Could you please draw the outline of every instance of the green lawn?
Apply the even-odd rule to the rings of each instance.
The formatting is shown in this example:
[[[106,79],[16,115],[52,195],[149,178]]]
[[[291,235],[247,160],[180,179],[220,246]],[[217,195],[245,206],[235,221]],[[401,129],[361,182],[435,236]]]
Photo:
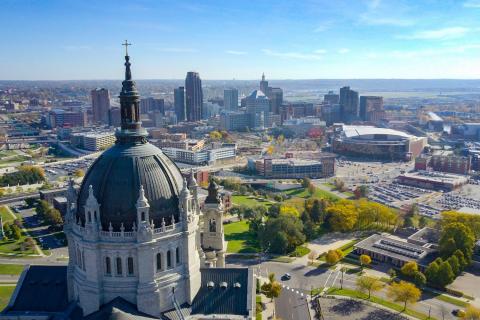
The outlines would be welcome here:
[[[228,241],[227,248],[227,252],[232,253],[255,253],[259,251],[259,248],[257,240],[249,231],[249,226],[247,221],[243,220],[241,221],[235,222],[224,225],[225,240]]]
[[[6,206],[1,206],[0,209],[0,214],[2,218],[2,222],[4,223],[9,222],[15,220],[15,219],[12,215],[9,210]]]
[[[13,286],[0,286],[0,310],[2,310],[6,307],[15,288],[15,285],[11,285]]]
[[[24,265],[16,264],[0,264],[0,274],[5,275],[20,275],[22,272],[24,268]]]
[[[256,298],[256,320],[262,320],[262,309],[263,311],[262,302],[262,297],[259,295],[257,295]]]
[[[401,312],[418,319],[427,319],[429,316],[417,311],[407,308],[404,312],[403,310],[403,306],[390,301],[385,300],[381,298],[375,296],[371,296],[369,300],[370,301],[396,311]],[[327,294],[338,295],[350,297],[359,299],[368,300],[368,295],[364,293],[354,290],[348,289],[330,288],[327,292]],[[430,319],[432,320],[436,319],[431,317]]]
[[[290,253],[289,257],[302,257],[306,255],[312,251],[307,247],[303,246],[299,246],[293,251],[295,252]]]
[[[289,190],[285,192],[286,194],[294,197],[305,198],[315,197],[316,198],[325,198],[333,200],[338,200],[339,198],[338,196],[330,192],[317,188],[316,188],[314,193],[312,194],[311,195],[307,188],[298,188],[300,189],[295,189]]]
[[[445,295],[442,294],[435,297],[436,299],[449,303],[460,307],[465,308],[469,306],[469,303],[462,300],[458,299]]]
[[[259,206],[259,205],[264,206],[267,208],[271,206],[273,202],[271,202],[262,198],[252,196],[238,195],[233,195],[232,197],[232,201],[234,205],[242,205],[250,207]]]

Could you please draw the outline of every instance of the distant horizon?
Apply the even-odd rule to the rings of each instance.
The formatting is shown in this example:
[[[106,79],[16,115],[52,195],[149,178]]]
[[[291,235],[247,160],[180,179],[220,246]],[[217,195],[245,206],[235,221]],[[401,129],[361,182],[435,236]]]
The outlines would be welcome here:
[[[480,81],[480,75],[479,78],[267,78],[266,81],[343,81],[366,81],[370,80],[383,81]],[[93,78],[89,79],[85,78],[86,79],[0,79],[0,82],[58,82],[81,81],[123,81],[123,78],[99,78],[97,79]],[[133,81],[184,81],[184,78],[134,78]],[[203,79],[200,73],[200,77],[202,81],[239,81],[258,82],[261,80],[259,79]]]

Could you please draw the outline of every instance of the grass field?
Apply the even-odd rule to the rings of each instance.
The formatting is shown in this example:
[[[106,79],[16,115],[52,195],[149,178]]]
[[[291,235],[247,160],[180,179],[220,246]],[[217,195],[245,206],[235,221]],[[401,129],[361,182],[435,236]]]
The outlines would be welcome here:
[[[227,252],[232,253],[255,253],[259,251],[258,243],[256,238],[249,231],[249,226],[247,221],[243,220],[244,221],[240,221],[227,224],[224,225],[225,240],[228,241],[227,248]]]
[[[0,310],[2,310],[6,307],[13,292],[16,286],[14,285],[10,286],[0,286]]]
[[[232,196],[232,201],[234,205],[242,205],[252,207],[262,205],[260,206],[264,206],[267,208],[269,207],[274,203],[267,200],[261,198],[257,198],[253,196],[235,195]]]
[[[12,220],[16,220],[15,219],[10,212],[7,207],[3,206],[1,206],[0,209],[0,214],[2,218],[2,222],[4,223],[14,221]]]
[[[20,275],[24,268],[24,265],[16,264],[0,264],[0,274],[5,275]]]
[[[286,194],[294,197],[305,198],[313,197],[318,198],[325,198],[333,200],[338,200],[339,198],[338,196],[330,192],[317,188],[316,188],[314,193],[311,195],[309,191],[305,188],[301,188],[299,189],[295,189],[289,190],[285,192]]]

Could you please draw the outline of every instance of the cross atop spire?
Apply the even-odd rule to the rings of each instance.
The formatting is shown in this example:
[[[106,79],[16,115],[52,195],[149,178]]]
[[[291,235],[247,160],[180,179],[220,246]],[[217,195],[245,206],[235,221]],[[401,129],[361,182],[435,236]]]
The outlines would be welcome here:
[[[128,56],[128,46],[130,46],[133,44],[129,43],[128,42],[126,39],[125,42],[121,45],[125,46],[125,56]]]

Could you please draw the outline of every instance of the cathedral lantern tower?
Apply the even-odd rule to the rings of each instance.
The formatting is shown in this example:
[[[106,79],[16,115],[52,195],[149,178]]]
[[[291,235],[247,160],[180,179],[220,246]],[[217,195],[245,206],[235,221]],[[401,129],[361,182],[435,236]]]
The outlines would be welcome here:
[[[205,201],[203,213],[202,248],[205,254],[205,263],[207,267],[225,267],[225,260],[226,244],[224,240],[223,218],[224,212],[224,207],[219,194],[218,186],[213,179],[209,182],[208,191],[208,195]]]

